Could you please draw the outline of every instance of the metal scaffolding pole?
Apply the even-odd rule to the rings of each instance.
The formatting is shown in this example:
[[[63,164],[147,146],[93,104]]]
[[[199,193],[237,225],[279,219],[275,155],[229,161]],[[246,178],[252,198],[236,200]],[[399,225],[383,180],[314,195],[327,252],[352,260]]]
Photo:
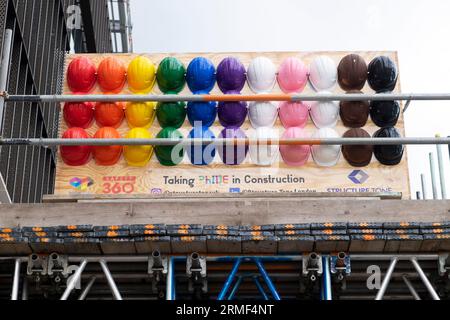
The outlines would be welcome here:
[[[390,281],[394,270],[396,265],[398,261],[398,258],[396,257],[392,259],[388,269],[381,285],[381,287],[376,296],[376,300],[382,300]]]
[[[265,301],[269,300],[269,298],[264,290],[264,289],[257,276],[253,276],[255,277],[252,277],[255,284],[258,290]]]
[[[241,259],[239,256],[235,261],[233,265],[232,269],[226,280],[224,285],[219,294],[217,299],[220,301],[225,299],[225,297],[237,273],[241,263]]]
[[[329,256],[324,256],[322,257],[323,267],[322,283],[321,292],[322,300],[331,301],[332,299],[331,281],[330,264],[330,260]]]
[[[174,261],[175,261],[173,257],[170,257],[167,269],[166,284],[166,300],[175,300],[175,285],[174,266]]]
[[[231,291],[229,296],[228,296],[227,300],[233,300],[242,283],[243,279],[244,278],[240,276],[236,278],[238,279],[233,287],[232,291]]]
[[[362,101],[366,100],[377,101],[383,101],[400,100],[404,101],[413,100],[431,101],[434,100],[450,100],[450,93],[433,93],[429,94],[423,93],[404,93],[400,94],[384,93],[378,94],[260,94],[242,95],[238,94],[210,95],[176,95],[172,94],[162,95],[126,95],[122,94],[112,95],[100,95],[12,95],[5,97],[6,101],[17,102],[51,102],[55,103],[60,102],[147,102],[151,101],[160,102],[170,102],[185,101],[189,102],[214,101]]]
[[[403,275],[402,278],[404,282],[410,291],[415,300],[421,300],[420,296],[418,294],[414,288],[412,284],[408,278],[407,275]]]
[[[422,194],[422,198],[423,200],[427,200],[427,195],[425,175],[423,174],[421,174],[421,180]]]
[[[119,145],[126,146],[135,145],[172,146],[179,145],[183,146],[204,145],[214,144],[218,146],[231,145],[424,145],[428,144],[433,145],[443,144],[450,145],[450,138],[436,138],[410,137],[408,138],[332,138],[318,139],[310,138],[266,139],[230,138],[203,139],[201,138],[171,139],[158,138],[148,139],[127,139],[123,138],[111,139],[96,139],[92,138],[84,139],[62,139],[26,138],[0,138],[0,145],[11,145],[15,146],[19,145],[36,146],[78,146],[82,145],[99,146]]]
[[[263,278],[272,295],[272,297],[276,300],[281,300],[281,299],[270,277],[264,267],[263,263],[258,259],[254,259],[255,264],[256,262],[257,267]]]
[[[413,265],[430,294],[434,300],[440,300],[439,296],[438,295],[432,285],[423,271],[421,267],[416,258],[412,258],[411,261]]]
[[[114,280],[112,276],[105,260],[100,260],[100,264],[104,273],[106,276],[107,281],[113,295],[116,300],[123,300],[121,295]]]
[[[446,185],[444,173],[444,168],[443,151],[442,146],[438,145],[436,145],[437,152],[438,166],[440,182],[441,193],[442,199],[446,199],[447,198],[446,189]],[[436,139],[440,137],[440,135],[436,135]]]
[[[19,289],[20,279],[20,273],[21,263],[21,259],[15,259],[14,270],[13,285],[12,287],[11,300],[18,300]]]
[[[86,286],[82,293],[80,295],[78,299],[79,300],[85,300],[86,297],[90,291],[93,285],[96,280],[96,277],[94,276],[92,276]]]
[[[434,155],[433,153],[429,153],[430,171],[432,187],[433,196],[433,200],[434,200],[438,199],[438,195],[436,182],[435,173],[435,164]]]
[[[3,53],[0,64],[0,135],[2,135],[3,119],[5,104],[5,96],[3,93],[6,91],[7,87],[9,69],[11,52],[12,38],[12,29],[6,29],[4,36],[3,49],[2,53]],[[5,181],[1,173],[0,174],[0,203],[12,203],[11,198],[7,189]]]
[[[88,262],[86,258],[84,258],[81,262],[80,266],[78,268],[75,273],[70,279],[67,284],[66,290],[64,292],[60,300],[67,300],[72,290],[74,289],[77,282],[80,279],[81,275],[85,268]]]

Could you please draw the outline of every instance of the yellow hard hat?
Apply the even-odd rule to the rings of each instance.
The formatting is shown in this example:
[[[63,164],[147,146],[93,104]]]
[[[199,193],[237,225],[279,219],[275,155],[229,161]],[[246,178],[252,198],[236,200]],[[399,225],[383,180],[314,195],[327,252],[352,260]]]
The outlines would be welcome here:
[[[129,166],[141,167],[146,166],[153,154],[153,147],[150,145],[144,145],[140,146],[124,146],[124,156]],[[127,133],[126,138],[131,139],[151,139],[151,134],[147,129],[141,128],[133,128]]]
[[[152,124],[154,120],[155,116],[156,102],[133,102],[132,103],[128,103],[125,112],[127,120],[129,127],[133,128],[138,127],[145,128],[149,128]]]
[[[156,68],[153,62],[149,58],[142,56],[138,56],[131,61],[128,67],[127,75],[128,81],[128,85],[131,92],[138,93],[149,93],[152,89],[155,83],[156,77]]]

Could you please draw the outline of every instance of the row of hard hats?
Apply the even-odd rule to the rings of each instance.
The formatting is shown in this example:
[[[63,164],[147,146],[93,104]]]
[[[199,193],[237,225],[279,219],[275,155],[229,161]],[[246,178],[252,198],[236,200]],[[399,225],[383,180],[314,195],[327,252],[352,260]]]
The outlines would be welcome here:
[[[317,56],[311,63],[309,68],[298,58],[290,57],[283,60],[277,70],[273,62],[267,57],[257,57],[251,61],[247,70],[238,58],[228,57],[222,60],[216,68],[208,58],[198,57],[192,60],[186,69],[182,62],[174,57],[167,57],[163,59],[157,69],[150,59],[143,56],[139,56],[133,59],[127,67],[119,58],[109,57],[102,60],[98,67],[87,57],[78,57],[71,61],[67,70],[67,83],[72,92],[85,93],[91,91],[97,81],[101,90],[105,92],[116,93],[121,91],[127,81],[130,90],[135,93],[145,94],[151,91],[156,81],[162,93],[175,94],[183,90],[186,83],[192,92],[198,94],[207,94],[212,90],[216,82],[223,93],[240,93],[247,80],[251,90],[257,93],[266,93],[271,92],[277,81],[283,93],[297,93],[303,91],[308,81],[316,91],[332,90],[338,81],[341,88],[346,91],[353,90],[362,90],[367,80],[371,88],[377,92],[392,91],[395,87],[398,75],[395,63],[388,56],[380,56],[373,59],[368,66],[361,56],[355,54],[351,54],[344,57],[337,67],[332,59],[327,56]]]
[[[374,146],[364,145],[347,145],[343,146],[335,145],[282,145],[278,146],[258,144],[246,145],[236,145],[232,144],[217,147],[213,143],[205,145],[192,145],[185,148],[179,146],[155,146],[155,153],[159,162],[165,166],[173,166],[182,162],[185,150],[192,164],[197,165],[207,165],[213,161],[217,150],[223,162],[228,165],[238,165],[244,162],[248,152],[254,164],[265,166],[272,165],[276,160],[279,151],[284,162],[290,166],[300,166],[305,165],[311,153],[315,163],[320,166],[328,167],[336,165],[340,158],[341,150],[344,157],[351,166],[366,166],[371,162],[372,154],[384,165],[396,165],[401,161],[403,154],[403,145]],[[98,165],[110,166],[117,163],[123,151],[125,159],[130,166],[144,166],[149,162],[153,152],[153,147],[149,145],[143,146],[98,146],[64,146],[60,148],[61,157],[66,164],[74,166],[85,165],[90,159],[92,153],[93,157]],[[275,129],[267,127],[259,127],[249,137],[253,139],[278,139]],[[206,127],[195,127],[190,132],[188,138],[214,139],[215,135]],[[97,131],[93,138],[106,139],[120,138],[120,134],[113,127],[104,127]],[[219,138],[247,138],[245,132],[238,128],[224,128],[219,135]],[[176,128],[168,127],[163,129],[158,133],[157,138],[168,139],[179,139],[184,137]],[[291,127],[284,132],[281,139],[302,138],[308,138],[304,130],[297,127]],[[317,139],[338,138],[338,133],[329,127],[316,130],[312,137]],[[71,128],[64,133],[63,138],[70,139],[76,138],[81,139],[90,137],[83,128]],[[143,128],[134,128],[127,133],[126,138],[135,139],[146,139],[151,138],[149,131]],[[401,137],[395,127],[386,127],[375,132],[374,137]],[[344,137],[358,137],[367,138],[371,136],[363,129],[355,128],[345,132]]]
[[[86,128],[90,127],[94,119],[100,127],[104,126],[118,128],[121,124],[125,116],[130,127],[150,127],[154,120],[155,114],[161,127],[173,127],[178,128],[182,126],[187,116],[192,126],[201,126],[210,127],[215,121],[217,114],[222,127],[240,127],[245,121],[248,114],[252,127],[272,127],[279,116],[284,128],[295,127],[304,127],[310,115],[315,125],[319,128],[335,126],[340,115],[345,127],[364,127],[370,114],[374,123],[379,127],[393,126],[397,123],[400,113],[400,105],[395,101],[343,101],[339,104],[333,100],[328,102],[313,102],[308,105],[301,102],[283,102],[278,106],[270,102],[251,102],[247,109],[247,102],[220,102],[217,109],[215,102],[189,102],[186,109],[186,102],[135,102],[126,104],[120,103],[79,103],[71,102],[65,104],[63,113],[65,120],[69,127],[77,127]]]

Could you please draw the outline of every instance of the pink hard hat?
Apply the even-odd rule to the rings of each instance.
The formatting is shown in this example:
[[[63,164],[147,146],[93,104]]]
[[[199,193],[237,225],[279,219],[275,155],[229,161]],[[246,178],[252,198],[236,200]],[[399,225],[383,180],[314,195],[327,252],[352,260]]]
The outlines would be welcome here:
[[[308,77],[308,69],[304,63],[300,60],[293,57],[284,59],[279,67],[278,74],[278,83],[281,89],[284,93],[288,93],[301,92],[305,87],[307,83]]]
[[[307,123],[309,115],[309,109],[308,105],[302,102],[282,102],[279,106],[279,116],[282,123],[285,128],[296,127],[304,128]]]
[[[283,160],[287,165],[292,166],[302,166],[306,164],[309,158],[311,151],[311,147],[308,145],[280,145],[280,152]],[[303,129],[296,127],[291,127],[285,131],[281,139],[302,138],[308,138],[308,137]]]

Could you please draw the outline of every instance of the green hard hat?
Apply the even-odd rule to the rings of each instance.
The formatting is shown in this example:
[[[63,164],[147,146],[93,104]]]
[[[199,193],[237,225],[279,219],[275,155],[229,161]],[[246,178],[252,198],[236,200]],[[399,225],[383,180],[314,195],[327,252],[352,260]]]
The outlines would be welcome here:
[[[166,166],[173,166],[177,165],[182,161],[184,154],[184,148],[179,146],[155,146],[155,153],[160,164]],[[171,127],[165,127],[157,134],[157,138],[168,139],[182,139],[183,135],[175,128]],[[179,148],[180,152],[172,157],[172,153],[174,148]]]
[[[186,103],[180,101],[178,102],[158,102],[156,110],[156,116],[161,127],[163,128],[167,127],[180,128],[183,124],[186,118]]]
[[[173,57],[165,57],[161,62],[158,67],[156,76],[158,85],[160,89],[163,93],[168,93],[170,90],[176,94],[183,90],[186,82],[185,77],[186,69],[182,62],[177,59]]]

